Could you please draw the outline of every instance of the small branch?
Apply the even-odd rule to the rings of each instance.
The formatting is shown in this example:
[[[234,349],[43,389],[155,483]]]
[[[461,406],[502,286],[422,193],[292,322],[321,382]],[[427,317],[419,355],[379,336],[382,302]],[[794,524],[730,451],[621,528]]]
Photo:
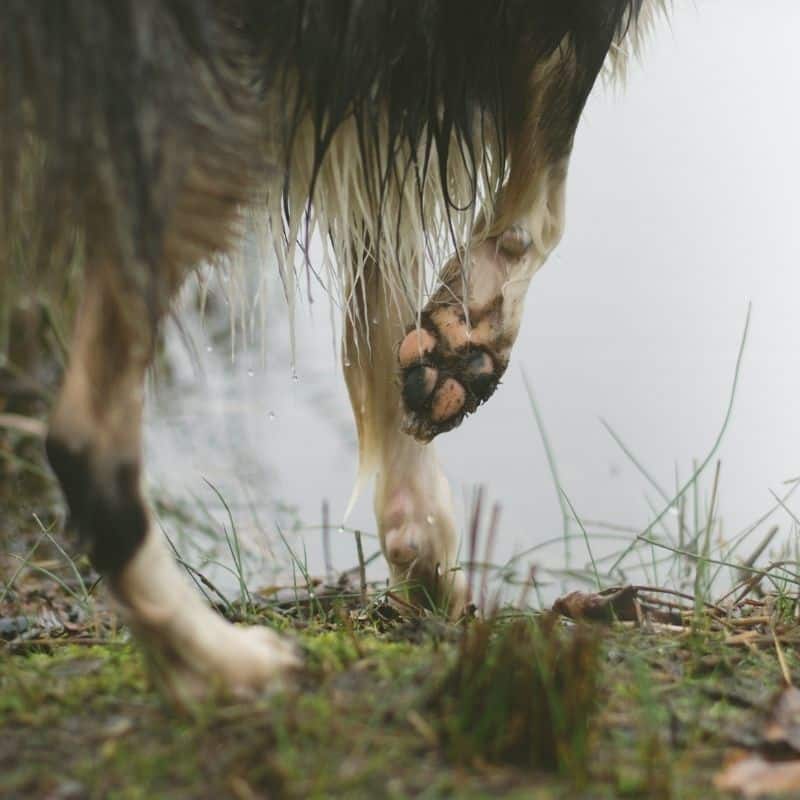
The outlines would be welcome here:
[[[356,530],[355,533],[355,538],[359,563],[359,571],[361,598],[363,603],[366,604],[367,600],[366,568],[360,531]]]

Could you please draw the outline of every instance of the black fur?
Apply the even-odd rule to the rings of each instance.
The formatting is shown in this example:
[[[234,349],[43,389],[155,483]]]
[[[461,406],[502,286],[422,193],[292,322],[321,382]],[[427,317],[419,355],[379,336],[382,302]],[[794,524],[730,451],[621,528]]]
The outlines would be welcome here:
[[[113,576],[126,565],[143,541],[147,531],[147,514],[140,494],[138,465],[130,463],[117,464],[111,475],[100,475],[91,467],[88,450],[74,451],[50,435],[45,445],[48,459],[62,486],[70,512],[69,525],[77,530],[82,544],[88,551],[93,564],[98,571]]]

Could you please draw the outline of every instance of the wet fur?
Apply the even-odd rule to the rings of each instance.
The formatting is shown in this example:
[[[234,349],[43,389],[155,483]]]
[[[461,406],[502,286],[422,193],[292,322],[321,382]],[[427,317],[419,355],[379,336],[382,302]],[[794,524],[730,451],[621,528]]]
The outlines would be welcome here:
[[[0,240],[8,254],[18,226],[33,208],[41,218],[42,253],[59,251],[52,244],[79,231],[88,250],[88,263],[111,263],[125,282],[145,297],[156,320],[188,268],[232,246],[239,207],[260,204],[278,224],[272,235],[305,234],[313,224],[337,234],[336,209],[324,208],[325,190],[318,188],[326,170],[333,180],[342,151],[361,181],[359,198],[371,242],[398,246],[396,228],[421,222],[396,218],[396,191],[427,197],[429,177],[436,179],[430,207],[411,209],[422,218],[474,217],[482,189],[490,206],[506,177],[528,111],[533,69],[560,47],[569,49],[583,80],[551,75],[547,89],[559,97],[538,121],[542,158],[564,148],[609,46],[635,19],[643,0],[506,0],[489,4],[480,0],[223,0],[55,0],[8,0],[0,17]]]
[[[260,219],[280,264],[289,307],[317,274],[346,317],[344,349],[357,366],[347,376],[359,433],[362,474],[379,462],[438,486],[430,499],[447,517],[450,501],[431,452],[401,437],[402,425],[423,440],[459,422],[460,416],[435,430],[400,420],[394,347],[410,324],[431,325],[421,308],[436,291],[466,296],[467,258],[435,277],[446,258],[524,222],[530,239],[530,257],[519,258],[521,290],[561,236],[565,164],[583,105],[609,53],[619,62],[620,44],[647,0],[70,0],[6,0],[0,13],[0,286],[11,286],[22,271],[59,272],[77,247],[85,256],[83,304],[77,316],[69,368],[51,419],[48,454],[65,490],[73,518],[97,567],[104,570],[143,638],[167,653],[186,635],[177,669],[192,673],[205,660],[225,682],[253,684],[278,669],[274,663],[236,667],[234,644],[223,658],[199,632],[199,611],[188,621],[167,589],[154,586],[152,574],[174,575],[153,535],[139,484],[142,385],[162,321],[186,275],[200,264],[228,257],[243,234],[247,210]],[[417,571],[433,584],[455,564],[455,535],[448,521],[430,558]],[[385,470],[379,480],[379,513],[408,501]],[[516,335],[522,295],[492,310]],[[314,231],[329,245],[321,264],[311,265],[304,255]],[[391,529],[385,554],[416,552],[401,529]],[[499,373],[483,381],[492,391],[505,366],[510,339],[494,357]],[[474,385],[464,414],[489,396]],[[240,639],[255,664],[268,650]],[[145,610],[149,598],[157,598],[162,611]],[[446,362],[455,368],[466,359],[458,355]],[[149,571],[143,553],[161,568]]]

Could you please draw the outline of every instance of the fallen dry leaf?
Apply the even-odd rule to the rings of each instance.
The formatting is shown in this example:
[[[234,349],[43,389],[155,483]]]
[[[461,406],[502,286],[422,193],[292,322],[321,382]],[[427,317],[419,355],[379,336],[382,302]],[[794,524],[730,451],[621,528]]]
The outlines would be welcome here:
[[[741,753],[737,758],[726,766],[714,779],[714,784],[718,789],[739,792],[743,797],[756,798],[769,795],[792,793],[796,794],[800,789],[800,760],[782,761],[769,761],[759,754],[747,754]]]
[[[771,754],[772,759],[759,752],[737,751],[733,759],[713,780],[717,788],[739,792],[745,797],[757,797],[769,795],[792,793],[796,796],[800,791],[800,759],[796,757],[800,750],[800,690],[790,686],[780,691],[775,698],[768,718],[763,728],[761,749]]]
[[[782,690],[774,700],[772,710],[763,732],[763,740],[771,746],[785,746],[796,753],[800,753],[800,690],[791,686]]]
[[[574,591],[555,601],[553,605],[553,610],[562,615],[572,619],[582,619],[611,622],[615,620],[626,621],[637,621],[639,617],[637,613],[636,604],[637,590],[633,585],[620,588],[611,588],[598,593],[589,593]]]

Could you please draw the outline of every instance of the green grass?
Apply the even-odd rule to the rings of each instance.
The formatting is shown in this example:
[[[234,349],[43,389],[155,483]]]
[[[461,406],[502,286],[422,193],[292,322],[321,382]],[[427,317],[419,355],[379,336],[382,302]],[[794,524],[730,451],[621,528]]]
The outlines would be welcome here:
[[[518,617],[506,621],[480,620],[472,622],[461,635],[454,660],[433,694],[430,707],[434,709],[445,753],[453,764],[483,761],[553,771],[580,784],[588,774],[588,731],[599,701],[598,679],[600,674],[599,632],[587,626],[565,628],[553,614],[536,618]]]
[[[189,715],[177,715],[148,684],[140,653],[122,634],[97,647],[55,641],[36,652],[5,650],[0,656],[0,795],[30,798],[72,793],[81,797],[455,797],[724,797],[709,786],[727,747],[748,740],[781,676],[773,649],[730,647],[718,632],[669,634],[616,626],[595,631],[573,671],[548,657],[546,639],[534,644],[530,682],[496,668],[521,661],[508,653],[510,643],[522,653],[542,634],[537,621],[515,619],[496,623],[489,632],[474,623],[462,641],[459,630],[443,623],[362,627],[354,630],[318,619],[294,634],[306,649],[308,670],[295,691],[250,702],[200,705]],[[464,671],[464,653],[470,649],[487,657],[486,673]],[[792,675],[800,678],[800,661],[792,649],[785,654]],[[590,703],[573,718],[568,715],[585,700]],[[575,701],[575,686],[584,686],[585,697]],[[562,648],[571,633],[559,628]],[[483,639],[488,635],[500,643],[494,648]]]

